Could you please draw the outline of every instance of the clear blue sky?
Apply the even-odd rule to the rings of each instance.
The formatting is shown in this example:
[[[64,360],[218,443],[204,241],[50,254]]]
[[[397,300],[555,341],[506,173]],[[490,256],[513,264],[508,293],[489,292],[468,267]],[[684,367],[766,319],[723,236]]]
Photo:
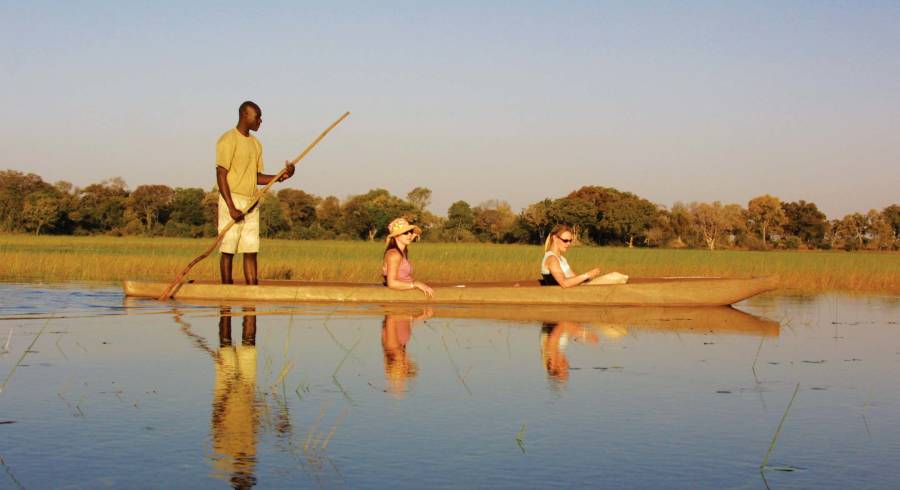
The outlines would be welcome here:
[[[318,195],[348,196],[381,186],[401,196],[417,185],[433,189],[432,210],[442,215],[457,198],[475,204],[493,197],[508,200],[515,210],[546,197],[559,197],[582,185],[612,186],[669,206],[677,200],[746,203],[752,197],[768,192],[784,200],[811,199],[832,218],[900,202],[900,2],[356,2],[1,2],[0,65],[4,117],[0,118],[0,169],[11,168],[82,185],[121,175],[131,187],[149,183],[210,188],[214,182],[214,145],[218,136],[236,123],[236,105],[248,98],[262,105],[264,122],[259,132],[269,169],[276,170],[346,109],[354,114],[313,152],[288,184]]]

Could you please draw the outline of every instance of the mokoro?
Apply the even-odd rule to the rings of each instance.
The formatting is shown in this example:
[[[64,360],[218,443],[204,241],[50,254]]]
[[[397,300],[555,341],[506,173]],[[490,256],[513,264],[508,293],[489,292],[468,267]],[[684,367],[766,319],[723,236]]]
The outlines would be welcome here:
[[[542,286],[536,281],[451,284],[432,284],[435,296],[428,301],[419,290],[400,291],[390,289],[379,284],[284,281],[262,281],[258,286],[236,285],[224,285],[214,282],[187,282],[175,291],[174,298],[181,299],[240,301],[371,303],[488,304],[539,305],[638,306],[726,306],[777,287],[777,279],[773,277],[739,278],[676,277],[672,278],[631,278],[627,284],[586,286],[563,288],[555,286]],[[164,282],[124,281],[124,287],[126,296],[158,298],[169,284]]]

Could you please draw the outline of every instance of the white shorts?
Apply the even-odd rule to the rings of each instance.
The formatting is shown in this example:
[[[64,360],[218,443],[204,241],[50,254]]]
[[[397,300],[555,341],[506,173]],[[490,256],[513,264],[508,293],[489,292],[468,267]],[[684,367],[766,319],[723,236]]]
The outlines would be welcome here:
[[[252,212],[244,216],[244,219],[234,224],[222,240],[219,249],[220,253],[234,254],[239,253],[257,253],[259,249],[259,206],[257,205]],[[218,232],[221,233],[225,226],[232,221],[226,202],[220,194],[218,205]],[[245,209],[252,199],[232,193],[231,197],[236,208],[240,210]]]

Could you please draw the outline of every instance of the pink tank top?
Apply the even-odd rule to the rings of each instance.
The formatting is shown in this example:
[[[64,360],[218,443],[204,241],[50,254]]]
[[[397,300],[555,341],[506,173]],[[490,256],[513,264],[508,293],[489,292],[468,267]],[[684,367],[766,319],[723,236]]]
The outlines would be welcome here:
[[[399,281],[409,282],[413,282],[412,273],[412,266],[405,256],[401,258],[398,270],[397,277]],[[387,280],[387,271],[386,262],[383,265],[383,276],[385,279],[385,283]]]

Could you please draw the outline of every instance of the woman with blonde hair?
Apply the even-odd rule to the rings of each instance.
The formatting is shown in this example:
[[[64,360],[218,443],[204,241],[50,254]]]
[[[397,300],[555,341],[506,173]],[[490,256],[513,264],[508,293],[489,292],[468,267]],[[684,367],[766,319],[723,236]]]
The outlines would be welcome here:
[[[384,285],[392,289],[403,290],[420,289],[428,299],[433,296],[433,289],[426,284],[419,281],[415,281],[412,276],[412,266],[408,259],[408,250],[409,244],[421,235],[421,229],[417,226],[411,224],[404,218],[397,218],[388,225],[387,245],[383,257],[383,271]]]
[[[557,285],[566,288],[587,283],[594,284],[619,284],[627,282],[627,276],[614,272],[601,276],[601,270],[597,268],[592,269],[585,273],[576,275],[569,265],[564,255],[568,250],[575,239],[574,230],[567,224],[557,224],[551,231],[545,242],[545,252],[541,265],[541,284],[546,286]]]

